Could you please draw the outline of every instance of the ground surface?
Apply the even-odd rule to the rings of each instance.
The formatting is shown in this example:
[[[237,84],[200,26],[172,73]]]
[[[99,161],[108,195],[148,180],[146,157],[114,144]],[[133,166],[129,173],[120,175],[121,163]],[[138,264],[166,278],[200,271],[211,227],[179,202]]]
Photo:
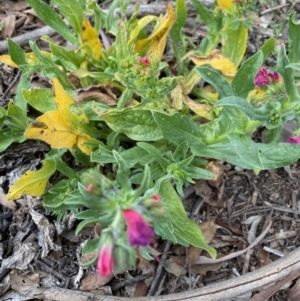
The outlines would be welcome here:
[[[188,290],[248,273],[270,263],[300,246],[300,192],[299,188],[300,170],[298,162],[284,169],[263,171],[256,175],[251,171],[244,170],[219,162],[220,176],[216,182],[199,182],[185,191],[184,204],[189,215],[196,221],[210,226],[202,229],[211,240],[210,244],[216,248],[220,257],[246,249],[272,221],[272,225],[265,237],[256,242],[246,253],[216,265],[201,266],[194,268],[192,272],[181,272],[188,265],[178,265],[178,258],[186,251],[158,240],[157,249],[167,255],[162,272],[156,273],[157,263],[141,260],[138,269],[118,276],[107,283],[108,279],[101,279],[93,268],[83,269],[78,264],[83,241],[91,236],[93,229],[86,229],[77,238],[74,234],[77,222],[70,214],[58,223],[50,213],[43,208],[41,200],[37,198],[23,198],[13,203],[6,200],[5,194],[10,186],[27,170],[38,168],[49,148],[46,144],[28,141],[20,145],[14,144],[0,155],[0,300],[34,300],[41,299],[44,291],[51,287],[102,292],[119,296],[145,296],[149,287],[152,293],[167,294]],[[265,1],[266,4],[260,4],[256,18],[256,24],[250,38],[249,54],[253,53],[265,38],[278,34],[278,43],[286,41],[286,18],[293,5],[295,10],[300,9],[300,4],[295,1]],[[2,32],[2,39],[22,34],[43,26],[24,1],[0,1],[0,17],[5,26]],[[9,98],[15,94],[16,85],[11,85],[18,71],[3,65],[0,69],[0,104],[5,107]],[[294,284],[290,284],[272,296],[269,300],[289,300],[289,288]],[[262,139],[263,133],[257,132],[256,139]],[[238,300],[250,300],[250,295]],[[187,28],[187,34],[192,32],[191,28]],[[154,281],[158,286],[150,286]],[[200,34],[202,28],[197,28]],[[58,42],[60,37],[55,37]]]

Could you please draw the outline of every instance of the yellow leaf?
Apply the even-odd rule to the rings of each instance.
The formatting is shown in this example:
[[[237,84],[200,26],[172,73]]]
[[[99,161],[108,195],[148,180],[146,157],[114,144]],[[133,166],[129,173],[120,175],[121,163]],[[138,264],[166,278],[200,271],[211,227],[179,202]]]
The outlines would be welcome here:
[[[1,62],[11,67],[15,68],[19,68],[19,66],[13,62],[10,56],[11,55],[0,55],[0,62]],[[26,53],[25,56],[26,61],[28,64],[33,62],[37,62],[39,61],[36,57],[33,52],[29,52],[31,53]],[[45,57],[49,58],[51,55],[50,53],[45,51],[41,51],[41,52]]]
[[[192,111],[197,114],[196,115],[200,116],[209,120],[213,120],[214,118],[215,117],[211,106],[205,104],[199,103],[191,99],[187,96],[184,96],[184,101],[187,105],[191,111]]]
[[[153,54],[160,58],[161,58],[165,49],[168,34],[170,30],[176,19],[176,15],[174,10],[168,2],[167,7],[167,11],[165,15],[158,24],[150,36],[146,39],[138,40],[136,44],[135,51],[141,55],[145,54],[149,56],[149,55]]]
[[[231,11],[233,9],[233,5],[232,0],[217,0],[218,5],[221,9],[225,9],[229,11]]]
[[[91,26],[90,22],[88,20],[84,20],[82,26],[82,37],[83,45],[86,45],[90,47],[93,53],[94,58],[98,60],[99,60],[102,54],[102,45],[100,39],[99,39],[97,30]]]
[[[235,75],[237,70],[235,66],[232,61],[228,58],[222,55],[219,50],[214,50],[207,56],[201,56],[191,55],[190,58],[193,62],[195,65],[200,66],[206,64],[208,64],[215,69],[219,70],[226,76],[231,76],[231,77]]]
[[[130,38],[128,44],[131,45],[131,44],[138,36],[143,28],[144,28],[151,22],[159,20],[157,16],[147,15],[149,16],[145,16],[139,20],[138,21],[135,26],[131,31],[130,34]]]
[[[11,55],[1,55],[0,58],[0,62],[1,62],[11,67],[15,68],[19,68],[19,66],[13,62],[10,56]]]
[[[52,160],[43,160],[43,166],[40,170],[36,171],[28,171],[10,187],[7,196],[9,200],[15,200],[21,197],[24,193],[31,196],[38,196],[42,195],[46,187],[47,183],[49,179],[56,169],[56,163]]]
[[[76,145],[80,150],[88,155],[90,155],[92,148],[84,143],[95,142],[96,140],[90,137],[86,132],[86,128],[89,122],[87,117],[83,112],[79,115],[74,112],[70,111],[71,106],[75,106],[75,102],[73,98],[65,92],[58,80],[54,78],[53,80],[54,90],[54,97],[58,111],[49,111],[39,117],[35,121],[30,124],[25,134],[25,138],[39,139],[44,141],[51,145],[51,147],[56,149],[67,148],[70,150]]]

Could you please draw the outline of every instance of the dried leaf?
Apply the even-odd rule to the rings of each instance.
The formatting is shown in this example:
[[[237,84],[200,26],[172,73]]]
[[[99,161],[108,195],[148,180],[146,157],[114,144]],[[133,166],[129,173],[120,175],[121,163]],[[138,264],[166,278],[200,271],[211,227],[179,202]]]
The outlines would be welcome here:
[[[36,298],[43,297],[40,295],[42,295],[44,291],[45,290],[40,288],[39,283],[39,276],[40,275],[36,274],[30,276],[26,276],[10,274],[11,284],[12,289],[13,289],[18,292],[27,297]]]
[[[185,262],[185,258],[172,256],[164,262],[164,266],[166,271],[178,277],[187,273],[187,271],[185,267],[184,269]]]
[[[263,249],[261,245],[260,244],[259,249],[256,253],[257,260],[258,262],[258,266],[259,268],[267,265],[271,263],[272,263],[272,261],[269,256],[269,253],[268,253]]]
[[[39,231],[38,241],[40,246],[42,247],[42,252],[41,256],[42,258],[47,256],[47,255],[50,250],[57,251],[58,251],[62,248],[53,242],[54,230],[54,226],[50,224],[47,218],[41,214],[38,213],[32,209],[29,212],[32,217],[33,220],[38,227]]]
[[[10,202],[5,194],[1,193],[0,194],[0,204],[5,207],[13,211],[16,209],[16,204],[14,202]]]
[[[15,268],[20,270],[24,270],[28,268],[28,264],[36,257],[37,253],[38,252],[36,243],[23,243],[25,244],[20,244],[15,247],[14,252],[12,255],[2,261],[1,269],[11,269]]]
[[[192,111],[197,115],[204,118],[208,120],[213,120],[215,116],[211,106],[204,104],[198,102],[193,100],[187,96],[184,96],[184,102],[189,108]]]
[[[39,139],[44,141],[51,145],[52,148],[56,149],[67,148],[71,151],[75,145],[83,152],[88,155],[90,155],[92,148],[85,143],[97,141],[89,136],[88,132],[93,131],[93,129],[89,127],[89,122],[85,114],[81,111],[80,116],[73,111],[71,111],[71,106],[75,106],[75,102],[72,97],[67,94],[57,79],[53,78],[54,92],[54,97],[58,110],[56,111],[50,111],[37,118],[36,121],[32,122],[25,134],[25,138]]]
[[[109,282],[114,276],[115,275],[105,276],[101,276],[97,273],[93,273],[91,274],[90,274],[86,277],[82,279],[82,284],[80,288],[80,290],[87,291],[91,290],[95,290],[103,286]]]
[[[110,86],[104,85],[99,85],[97,86],[91,86],[87,88],[83,89],[79,89],[75,97],[76,102],[80,102],[88,100],[95,100],[103,103],[107,105],[112,106],[117,104],[117,98],[113,93],[109,87]]]
[[[287,294],[290,301],[299,301],[300,299],[300,279],[299,277],[295,284],[290,290],[289,288],[288,294]]]
[[[1,21],[3,24],[3,28],[1,32],[1,36],[4,38],[11,38],[15,29],[16,16],[13,14],[9,14],[9,15],[2,17],[1,16]]]
[[[220,50],[213,50],[208,56],[204,56],[190,55],[189,57],[197,67],[203,65],[208,64],[215,69],[220,70],[225,76],[229,76],[231,77],[235,75],[237,71],[236,67],[230,59],[230,58],[226,57],[221,54]]]
[[[200,226],[199,226],[207,244],[209,244],[215,235],[216,231],[216,227],[214,222],[213,220],[202,223]],[[204,249],[200,248],[190,245],[188,248],[188,257],[189,265],[192,266],[197,262],[200,255],[203,250]]]

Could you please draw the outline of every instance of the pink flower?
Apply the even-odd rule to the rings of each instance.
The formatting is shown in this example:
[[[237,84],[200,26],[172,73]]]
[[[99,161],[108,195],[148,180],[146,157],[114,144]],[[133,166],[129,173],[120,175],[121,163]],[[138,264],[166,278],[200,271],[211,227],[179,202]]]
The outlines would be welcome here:
[[[98,274],[99,272],[100,276],[108,276],[112,274],[114,264],[112,254],[112,247],[111,245],[107,246],[103,245],[101,249],[97,264]]]
[[[293,136],[289,138],[287,142],[293,144],[300,144],[300,136]]]
[[[88,184],[87,188],[86,186],[86,191],[91,194],[92,194],[94,189],[94,185],[92,184]]]
[[[150,61],[148,57],[144,56],[146,57],[140,57],[138,60],[140,63],[146,66],[150,65]]]
[[[131,245],[142,246],[148,246],[152,240],[154,235],[154,231],[153,230],[147,223],[139,213],[133,210],[124,210],[123,213],[124,219],[126,220],[127,224],[127,234],[129,242]]]
[[[254,84],[257,86],[265,86],[275,82],[278,82],[280,78],[279,74],[276,72],[269,72],[267,68],[266,67],[262,67],[258,72],[254,80]]]

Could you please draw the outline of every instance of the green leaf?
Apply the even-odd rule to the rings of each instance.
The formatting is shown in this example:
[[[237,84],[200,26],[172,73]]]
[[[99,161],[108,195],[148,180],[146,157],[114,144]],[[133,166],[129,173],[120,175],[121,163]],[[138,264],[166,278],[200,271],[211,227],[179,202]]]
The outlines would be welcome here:
[[[24,133],[29,123],[27,116],[25,115],[20,107],[16,105],[11,101],[10,101],[8,105],[7,113],[6,118],[10,123],[10,126],[12,126],[16,128],[21,132]]]
[[[120,154],[130,168],[134,166],[139,163],[140,165],[144,166],[150,163],[153,159],[146,151],[139,147],[133,147],[131,148],[120,153]],[[99,146],[99,150],[96,151],[91,154],[91,160],[92,162],[96,162],[102,165],[109,163],[116,163],[116,161],[111,151],[108,150],[101,146]]]
[[[82,221],[80,222],[76,228],[75,235],[78,235],[80,231],[88,225],[93,224],[98,222],[99,224],[99,214],[98,212],[98,216],[97,218],[95,217],[86,218]],[[76,218],[81,219],[83,219],[79,217],[78,218],[76,214]],[[86,210],[89,211],[94,211],[92,210]],[[82,213],[77,214],[79,215]]]
[[[222,44],[222,54],[225,56],[230,58],[236,67],[238,67],[238,66],[244,57],[244,56],[246,49],[248,34],[248,30],[243,24],[243,22],[240,22],[239,27],[236,29],[232,29],[229,25],[225,31],[222,31],[223,35]],[[231,22],[230,20],[227,22]]]
[[[56,164],[56,169],[61,173],[66,176],[70,179],[76,179],[77,177],[77,175],[75,171],[64,162],[62,160],[60,156],[56,156],[54,159]]]
[[[75,71],[75,70],[80,68],[80,66],[84,60],[85,59],[83,55],[81,55],[81,53],[76,50],[69,50],[62,46],[60,46],[56,44],[51,39],[47,37],[42,39],[45,40],[50,43],[50,48],[52,53],[55,57],[56,58],[62,59],[63,61],[72,63],[76,69],[74,67],[74,70],[69,70],[71,71]]]
[[[216,250],[208,245],[205,241],[205,239],[198,225],[194,222],[188,218],[186,212],[180,199],[172,186],[169,181],[165,181],[161,183],[159,193],[162,197],[167,207],[169,214],[166,218],[170,220],[174,233],[178,236],[183,240],[194,246],[205,249],[214,259],[216,256]]]
[[[276,39],[272,37],[273,38],[269,38],[260,49],[262,51],[263,55],[263,60],[264,60],[275,50],[276,44]]]
[[[195,71],[206,81],[216,88],[218,95],[219,95],[219,99],[226,97],[231,96],[234,94],[230,85],[226,79],[224,78],[222,74],[215,70],[211,68],[202,66],[197,66],[199,67],[195,67]]]
[[[114,16],[115,9],[118,7],[120,0],[115,0],[110,4],[110,8],[107,14],[106,18],[105,27],[107,32],[110,32],[113,26],[113,24],[116,18]]]
[[[26,67],[21,69],[25,69],[23,72],[22,70],[22,74],[19,82],[17,88],[16,95],[14,99],[15,104],[19,107],[20,107],[23,113],[23,115],[25,114],[26,116],[27,112],[27,103],[22,93],[22,90],[25,89],[29,89],[31,82],[31,80],[27,73],[25,72],[24,71],[26,71]]]
[[[108,112],[101,115],[100,118],[104,120],[111,129],[119,133],[123,133],[133,140],[144,141],[154,141],[162,138],[162,133],[160,129],[156,124],[153,118],[150,110],[134,110],[124,109],[122,110],[112,110]]]
[[[288,28],[289,48],[289,52],[288,56],[290,63],[295,63],[299,62],[300,58],[300,23],[295,20],[296,11],[295,13],[295,11],[289,15]]]
[[[166,160],[163,156],[161,151],[157,148],[149,143],[140,142],[136,144],[143,149],[156,160],[163,169],[166,170],[169,164],[168,160]]]
[[[40,19],[55,30],[63,37],[68,41],[73,44],[77,44],[77,39],[70,31],[68,27],[63,21],[57,13],[46,3],[42,1],[38,0],[27,0],[27,1],[37,14]],[[63,1],[68,3],[71,1]]]
[[[250,119],[255,120],[259,120],[269,128],[277,127],[277,124],[273,124],[270,119],[271,118],[271,114],[273,110],[279,110],[280,108],[280,103],[278,102],[274,102],[268,103],[258,108],[253,107],[249,102],[243,98],[238,97],[234,96],[230,96],[232,97],[227,97],[222,99],[215,104],[215,107],[222,106],[232,106],[238,108],[244,112]]]
[[[61,13],[67,20],[73,28],[75,33],[79,36],[81,36],[82,30],[82,24],[84,19],[84,15],[82,7],[78,2],[77,0],[67,0],[69,1],[61,0],[52,0],[52,3],[58,6]]]
[[[83,246],[82,255],[84,255],[88,254],[100,248],[101,241],[98,237],[97,239],[88,240],[84,247]]]
[[[251,138],[246,135],[241,136],[239,135],[229,134],[228,136],[230,140],[225,142],[210,145],[205,149],[195,148],[191,151],[196,155],[222,160],[225,160],[230,163],[248,169],[256,169],[265,170],[278,168],[292,164],[300,158],[300,145],[284,143],[265,144],[253,142]]]
[[[215,19],[213,15],[200,1],[196,0],[191,0],[192,5],[195,7],[196,12],[200,18],[202,20],[203,20],[206,25],[207,26],[209,35],[213,36],[214,35],[217,33],[217,25]]]
[[[0,153],[6,150],[12,143],[16,142],[20,143],[24,141],[25,141],[24,133],[22,132],[13,131],[11,128],[0,129]]]
[[[184,27],[187,16],[187,12],[186,1],[184,0],[176,0],[176,13],[177,17],[176,20],[173,25],[170,32],[170,36],[173,41],[173,43],[178,43],[181,41],[182,35],[182,28]]]
[[[90,219],[99,220],[100,215],[99,212],[94,211],[94,210],[89,209],[84,211],[83,211],[75,215],[76,218],[79,219]]]
[[[278,54],[277,61],[277,67],[278,71],[281,75],[283,78],[285,90],[290,99],[291,102],[298,102],[300,98],[297,89],[294,79],[294,76],[293,71],[292,69],[286,67],[290,64],[288,57],[287,57],[285,48],[284,44],[283,44],[280,49]]]
[[[187,116],[177,113],[173,115],[168,115],[163,113],[157,112],[152,112],[154,118],[159,127],[161,128],[164,138],[169,140],[177,145],[185,141],[190,145],[188,146],[196,145],[199,147],[205,147],[204,139],[205,139],[204,135],[199,126],[195,123]]]
[[[28,103],[30,105],[38,111],[44,113],[49,112],[47,111],[57,110],[56,104],[55,104],[52,90],[48,89],[36,89],[34,90],[23,90],[22,92],[24,97]]]
[[[23,49],[16,43],[13,40],[9,39],[8,40],[8,50],[12,60],[15,63],[19,66],[24,65],[26,64],[25,53]]]
[[[236,96],[243,98],[247,98],[249,92],[254,89],[255,85],[254,84],[254,79],[261,66],[263,62],[263,55],[261,51],[260,51],[245,61],[239,69],[232,81],[231,85],[233,91]]]

